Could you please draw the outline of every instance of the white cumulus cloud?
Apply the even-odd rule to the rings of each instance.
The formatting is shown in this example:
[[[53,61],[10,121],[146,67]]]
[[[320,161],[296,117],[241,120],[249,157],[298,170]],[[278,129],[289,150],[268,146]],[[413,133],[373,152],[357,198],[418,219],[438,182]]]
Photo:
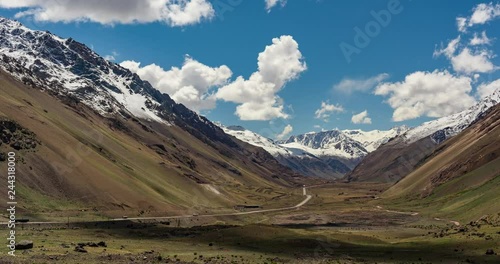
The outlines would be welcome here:
[[[236,109],[236,115],[242,120],[271,120],[277,118],[288,118],[289,116],[284,111],[283,101],[277,94],[287,83],[297,78],[307,67],[298,45],[292,36],[282,36],[271,40],[273,44],[266,47],[264,51],[259,54],[258,59],[258,71],[253,73],[248,80],[241,76],[237,77],[235,81],[219,89],[216,96],[219,99],[239,104]]]
[[[485,24],[499,17],[500,17],[500,4],[495,4],[491,3],[483,3],[479,4],[472,9],[472,15],[468,17],[457,17],[457,25],[459,32],[464,32],[468,30],[466,29],[475,25],[480,25]]]
[[[468,25],[471,26],[478,24],[484,24],[500,16],[500,4],[494,4],[490,2],[491,3],[483,3],[479,4],[473,9],[473,13],[469,19],[468,20]]]
[[[156,64],[152,64],[142,67],[139,62],[131,61],[123,61],[120,65],[131,70],[132,72],[136,73],[144,80],[150,82],[152,86],[162,92],[170,95],[172,99],[195,111],[207,110],[215,108],[216,101],[214,88],[219,87],[226,84],[232,75],[232,71],[227,66],[223,65],[219,67],[211,67],[203,64],[195,60],[188,56],[186,56],[183,66],[181,68],[173,67],[169,70],[165,70]]]
[[[460,32],[465,32],[467,28],[467,18],[461,17],[457,17],[456,19],[457,27]]]
[[[468,77],[464,76],[457,77],[447,71],[436,71],[432,72],[424,72],[420,71],[407,75],[404,81],[392,83],[382,83],[375,89],[375,94],[389,97],[388,104],[394,109],[393,118],[394,121],[402,121],[417,118],[422,116],[435,117],[440,117],[456,113],[469,107],[475,103],[475,99],[470,94],[472,87],[471,85],[472,79]]]
[[[338,112],[342,112],[345,110],[344,109],[341,105],[337,105],[331,104],[328,102],[321,102],[321,107],[315,111],[315,118],[318,119],[322,119],[326,122],[332,113]]]
[[[272,8],[279,4],[282,6],[285,6],[287,1],[288,0],[265,0],[266,4],[266,9],[269,13],[270,12]]]
[[[280,140],[284,139],[288,136],[293,132],[293,128],[292,125],[288,124],[281,133],[276,136],[276,139]]]
[[[367,110],[364,111],[358,114],[353,115],[351,119],[351,122],[355,124],[371,124],[372,122],[371,118],[370,118]]]
[[[469,44],[473,46],[480,45],[487,45],[491,44],[491,39],[488,38],[485,31],[484,31],[480,34],[482,35],[478,35],[477,33],[474,33],[474,37],[470,40]]]
[[[467,45],[460,45],[461,38],[460,36],[448,42],[447,46],[435,51],[434,54],[435,57],[443,55],[449,59],[455,72],[471,75],[475,73],[488,73],[498,69],[491,60],[495,55],[489,50],[485,48],[473,48]],[[477,35],[467,44],[474,45],[486,44],[490,41],[484,32],[481,37]]]
[[[459,35],[458,37],[450,41],[447,45],[447,46],[438,50],[434,51],[434,57],[441,56],[439,55],[444,55],[449,58],[453,57],[457,50],[460,43],[461,38]]]
[[[458,55],[451,57],[451,61],[454,71],[467,74],[476,73],[486,73],[494,71],[497,67],[489,60],[494,56],[487,50],[480,50],[475,52],[468,48],[464,48]]]
[[[119,53],[115,51],[112,51],[111,54],[105,55],[104,58],[105,59],[109,61],[115,61],[116,59],[119,55]]]
[[[490,95],[497,90],[500,90],[500,79],[497,79],[497,80],[487,83],[483,83],[478,86],[477,91],[478,95],[480,98],[484,98]]]
[[[0,0],[0,7],[5,8],[20,8],[25,9],[15,14],[16,18],[31,16],[37,21],[58,22],[89,21],[104,24],[121,24],[163,22],[171,26],[185,26],[199,23],[204,20],[208,20],[214,17],[215,13],[213,6],[208,0],[144,0],[142,1],[132,0],[30,0]]]
[[[105,60],[111,61],[115,61],[116,59],[114,55],[110,54],[106,55],[103,57]]]
[[[389,74],[385,73],[384,73],[364,79],[358,78],[360,79],[346,78],[342,79],[339,83],[334,85],[334,90],[348,94],[352,93],[356,91],[367,91],[372,89],[381,82],[389,78]]]

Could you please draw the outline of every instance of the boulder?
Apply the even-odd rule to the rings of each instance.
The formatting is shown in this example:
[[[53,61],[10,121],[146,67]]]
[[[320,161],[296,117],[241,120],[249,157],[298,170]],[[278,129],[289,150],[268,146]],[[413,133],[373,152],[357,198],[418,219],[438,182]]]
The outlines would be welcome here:
[[[100,247],[107,247],[107,246],[106,242],[102,241],[100,241],[100,242],[96,244]]]
[[[19,242],[15,245],[16,250],[21,250],[32,249],[34,245],[33,242],[34,241],[25,240],[23,240]]]
[[[90,242],[86,244],[88,245],[86,246],[93,247],[98,247],[98,244],[94,242]]]
[[[74,250],[75,252],[86,253],[88,252],[85,248],[79,245],[77,246],[76,246]]]

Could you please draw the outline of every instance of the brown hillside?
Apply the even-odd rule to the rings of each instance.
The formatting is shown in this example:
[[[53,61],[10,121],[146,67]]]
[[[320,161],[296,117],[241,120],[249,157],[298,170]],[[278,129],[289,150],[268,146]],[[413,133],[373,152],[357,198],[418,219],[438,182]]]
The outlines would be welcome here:
[[[476,220],[485,215],[497,215],[500,211],[500,203],[498,203],[498,193],[500,193],[500,104],[491,109],[480,119],[474,124],[463,132],[442,144],[423,164],[385,192],[381,197],[389,204],[406,208],[417,208],[421,207],[435,215],[438,214],[468,221]]]

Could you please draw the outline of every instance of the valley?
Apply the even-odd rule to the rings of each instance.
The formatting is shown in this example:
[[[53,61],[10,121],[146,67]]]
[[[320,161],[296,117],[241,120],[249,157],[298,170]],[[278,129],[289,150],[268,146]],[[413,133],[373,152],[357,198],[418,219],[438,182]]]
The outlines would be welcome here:
[[[307,188],[312,198],[306,205],[289,211],[275,211],[244,215],[235,214],[222,216],[191,216],[182,218],[128,219],[79,222],[73,218],[68,222],[42,224],[38,223],[26,224],[18,235],[34,240],[35,248],[18,256],[19,263],[31,263],[34,259],[39,263],[100,263],[107,260],[116,263],[325,263],[407,263],[431,263],[439,261],[445,263],[497,263],[498,257],[494,255],[486,255],[486,249],[497,248],[500,235],[500,218],[484,218],[458,226],[449,222],[435,219],[435,215],[424,211],[417,214],[386,211],[383,199],[373,199],[387,186],[379,184],[352,185],[345,182]],[[87,253],[72,251],[80,243],[96,243],[104,241],[107,247],[93,246],[83,246]]]
[[[1,254],[0,263],[325,263],[500,263],[500,88],[496,88],[460,111],[411,127],[400,125],[387,130],[335,129],[292,135],[293,128],[271,139],[240,126],[215,122],[178,101],[182,99],[161,91],[140,76],[140,69],[127,68],[97,54],[93,49],[71,38],[64,39],[47,31],[33,30],[16,21],[0,17],[0,175],[15,168],[16,180],[2,176],[1,189],[16,195],[0,195],[0,203],[16,206],[15,214],[4,210],[0,215],[0,224],[6,235],[15,231],[16,258]],[[323,102],[328,115],[320,111],[317,115],[326,119],[335,107]],[[259,72],[262,57],[277,46],[269,46],[259,55]],[[8,224],[13,216],[17,219],[15,228]],[[16,155],[16,162],[8,161],[9,153]],[[362,125],[371,124],[371,119],[365,116]],[[265,78],[257,71],[253,78]],[[210,74],[198,69],[194,73]],[[353,118],[352,123],[361,124]]]

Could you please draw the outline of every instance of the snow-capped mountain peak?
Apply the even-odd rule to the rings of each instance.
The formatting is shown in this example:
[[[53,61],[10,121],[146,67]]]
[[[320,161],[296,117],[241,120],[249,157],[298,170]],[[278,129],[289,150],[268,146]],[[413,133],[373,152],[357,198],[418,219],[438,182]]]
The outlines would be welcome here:
[[[281,145],[288,148],[301,149],[314,155],[319,156],[333,156],[350,159],[353,158],[359,158],[365,156],[368,152],[361,143],[351,138],[340,130],[332,130],[328,131],[324,131],[316,133],[309,133],[295,136],[291,136],[288,140],[280,141]]]
[[[281,155],[284,156],[296,155],[294,156],[337,157],[343,159],[360,159],[366,155],[391,139],[407,131],[408,127],[398,127],[385,131],[376,130],[367,132],[360,130],[334,130],[318,132],[311,132],[300,135],[292,136],[286,140],[275,141],[248,130],[240,126],[230,126],[226,127],[220,124],[218,125],[227,133],[247,143],[264,148],[271,154],[275,156]]]
[[[486,111],[500,102],[500,89],[497,89],[495,92],[479,101],[477,104],[465,110],[455,114],[430,121],[409,130],[403,136],[407,143],[411,143],[426,137],[431,136],[435,143],[440,143],[464,130],[485,113]]]
[[[378,131],[346,130],[342,131],[337,129],[329,131],[317,132],[311,132],[295,136],[291,136],[288,140],[275,141],[239,126],[230,126],[226,127],[221,124],[217,124],[224,130],[224,132],[252,145],[261,147],[274,156],[280,162],[284,165],[288,166],[296,171],[305,175],[313,175],[321,177],[340,177],[356,166],[362,158],[382,144],[386,143],[390,139],[407,131],[408,127],[397,127],[387,131]]]
[[[380,145],[387,143],[391,139],[408,131],[410,129],[406,126],[398,126],[400,127],[395,127],[389,130],[374,130],[370,131],[354,130],[343,130],[342,132],[346,134],[351,138],[361,143],[368,152],[371,152],[377,149]]]

